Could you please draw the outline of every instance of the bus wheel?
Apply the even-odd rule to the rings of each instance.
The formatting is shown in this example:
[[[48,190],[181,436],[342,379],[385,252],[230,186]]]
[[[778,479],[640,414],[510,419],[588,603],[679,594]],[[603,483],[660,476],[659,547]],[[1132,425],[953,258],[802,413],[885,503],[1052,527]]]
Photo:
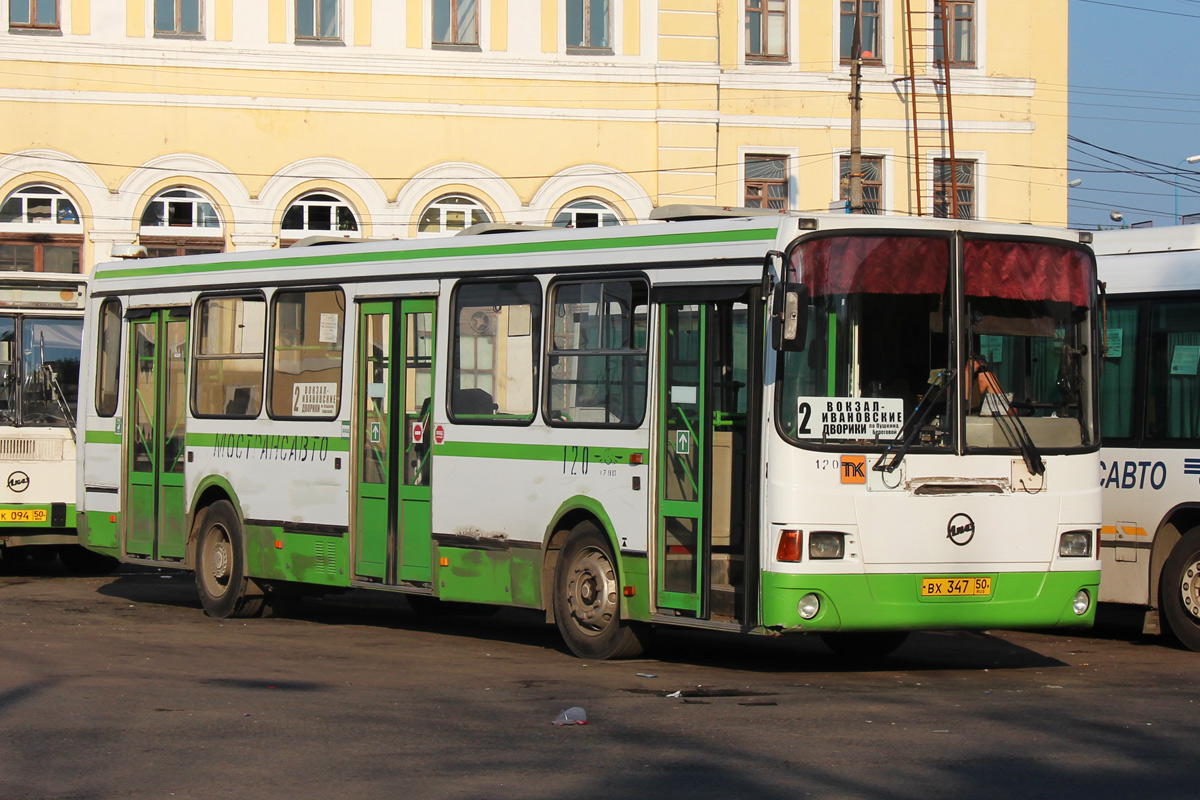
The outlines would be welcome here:
[[[630,658],[642,654],[650,630],[643,625],[620,620],[620,588],[614,559],[607,539],[593,523],[581,523],[572,530],[559,556],[554,577],[554,609],[557,626],[569,649],[579,657],[598,659]]]
[[[243,535],[238,516],[229,502],[223,500],[215,503],[198,517],[199,532],[195,539],[194,565],[197,588],[203,608],[208,615],[215,618],[254,617],[261,613],[264,599],[261,593],[248,595],[250,580],[246,577]]]
[[[871,660],[883,658],[895,651],[905,642],[909,635],[907,631],[889,631],[887,632],[844,632],[822,633],[820,637],[826,646],[839,657],[856,660]]]
[[[73,575],[82,577],[93,576],[101,576],[111,574],[120,564],[119,559],[90,550],[78,545],[65,545],[58,550],[58,556],[65,569]]]
[[[1200,651],[1200,527],[1187,533],[1176,543],[1164,565],[1160,587],[1160,607],[1171,633],[1187,648],[1194,651]]]

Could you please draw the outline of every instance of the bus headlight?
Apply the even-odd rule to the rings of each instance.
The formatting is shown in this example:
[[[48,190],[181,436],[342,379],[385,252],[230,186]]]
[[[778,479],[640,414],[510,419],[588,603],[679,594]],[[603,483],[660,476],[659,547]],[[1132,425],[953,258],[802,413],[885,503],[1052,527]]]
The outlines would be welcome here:
[[[813,531],[809,537],[809,559],[839,559],[844,557],[844,534],[840,532]]]
[[[1075,595],[1073,601],[1073,611],[1079,616],[1086,614],[1090,607],[1091,601],[1090,595],[1087,590],[1081,589]]]
[[[1059,557],[1090,557],[1092,553],[1092,535],[1090,531],[1071,531],[1062,533],[1060,538]]]
[[[820,599],[815,593],[807,593],[798,601],[797,611],[801,618],[808,620],[812,619],[820,612]]]

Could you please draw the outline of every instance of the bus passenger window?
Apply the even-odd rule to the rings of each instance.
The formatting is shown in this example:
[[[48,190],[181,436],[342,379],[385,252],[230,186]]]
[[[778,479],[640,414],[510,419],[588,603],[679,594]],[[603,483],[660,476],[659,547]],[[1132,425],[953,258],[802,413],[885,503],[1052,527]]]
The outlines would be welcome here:
[[[272,332],[273,345],[270,390],[270,415],[278,418],[333,419],[338,415],[340,406],[345,302],[341,290],[283,291],[276,293],[273,303]]]
[[[103,417],[110,417],[115,414],[118,406],[118,382],[120,358],[121,327],[122,321],[120,302],[114,298],[104,302],[101,308],[98,335],[98,350],[96,366],[97,374],[95,403],[97,414]]]
[[[532,420],[535,404],[536,360],[540,352],[540,323],[541,286],[536,280],[461,283],[454,297],[451,383],[449,397],[449,416],[457,423],[521,422]]]
[[[260,298],[226,297],[211,297],[200,300],[195,351],[195,380],[193,404],[197,416],[257,417],[262,409],[263,352],[266,322],[266,303]]]
[[[552,336],[547,355],[547,416],[550,425],[606,425],[638,428],[645,417],[647,381],[647,286],[633,279],[556,284],[554,290]]]

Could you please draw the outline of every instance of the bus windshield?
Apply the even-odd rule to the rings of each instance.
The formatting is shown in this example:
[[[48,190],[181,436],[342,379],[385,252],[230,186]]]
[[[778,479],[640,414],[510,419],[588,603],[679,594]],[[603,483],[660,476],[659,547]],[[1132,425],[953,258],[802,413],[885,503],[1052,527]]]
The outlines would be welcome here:
[[[951,238],[945,237],[890,235],[825,236],[804,241],[792,253],[793,280],[802,280],[811,293],[806,349],[784,354],[780,423],[786,435],[803,441],[869,445],[893,441],[909,418],[928,410],[918,446],[945,448],[952,446],[944,385],[950,363],[949,336]]]
[[[1009,422],[1015,419],[1038,448],[1055,449],[1086,446],[1095,443],[1092,409],[1092,362],[1088,337],[1090,308],[1095,280],[1092,259],[1081,250],[1041,243],[994,240],[966,240],[963,250],[964,271],[966,362],[961,388],[966,416],[966,446],[971,449],[1008,449],[1012,442]]]
[[[869,235],[810,237],[792,250],[790,280],[804,282],[810,295],[806,349],[783,355],[779,418],[784,434],[802,443],[881,447],[908,436],[913,449],[937,452],[955,448],[956,420],[966,417],[964,450],[1005,452],[1082,447],[1095,443],[1088,330],[1095,274],[1090,257],[1083,251],[1056,244],[971,237],[961,242],[961,265],[953,236]],[[951,311],[958,305],[951,287],[963,286],[963,320]]]
[[[0,422],[10,425],[51,426],[73,425],[76,415],[81,342],[83,321],[78,318],[28,317],[0,316]]]

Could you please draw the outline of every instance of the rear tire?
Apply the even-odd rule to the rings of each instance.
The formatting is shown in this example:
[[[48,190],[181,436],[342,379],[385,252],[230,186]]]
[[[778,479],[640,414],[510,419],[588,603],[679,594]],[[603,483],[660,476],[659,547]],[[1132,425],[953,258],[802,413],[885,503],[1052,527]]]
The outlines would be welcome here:
[[[118,559],[85,548],[79,545],[68,545],[59,548],[58,553],[59,558],[65,569],[72,575],[82,577],[91,577],[109,575],[121,564]]]
[[[1160,609],[1171,634],[1186,648],[1200,652],[1200,528],[1196,528],[1184,535],[1176,544],[1164,564],[1160,586]]]
[[[221,500],[208,507],[197,519],[198,531],[194,540],[194,567],[197,587],[202,606],[208,615],[217,619],[253,617],[259,616],[263,610],[264,596],[246,577],[244,537],[238,516],[229,501]]]
[[[592,522],[578,524],[571,532],[561,552],[555,569],[553,601],[556,624],[568,648],[579,657],[604,660],[636,657],[644,651],[650,632],[647,625],[623,621],[620,617],[620,603],[621,591],[616,566],[607,537]]]
[[[886,632],[837,632],[820,634],[822,641],[835,654],[843,658],[858,660],[874,660],[886,657],[902,646],[910,634],[906,631],[890,631]]]

